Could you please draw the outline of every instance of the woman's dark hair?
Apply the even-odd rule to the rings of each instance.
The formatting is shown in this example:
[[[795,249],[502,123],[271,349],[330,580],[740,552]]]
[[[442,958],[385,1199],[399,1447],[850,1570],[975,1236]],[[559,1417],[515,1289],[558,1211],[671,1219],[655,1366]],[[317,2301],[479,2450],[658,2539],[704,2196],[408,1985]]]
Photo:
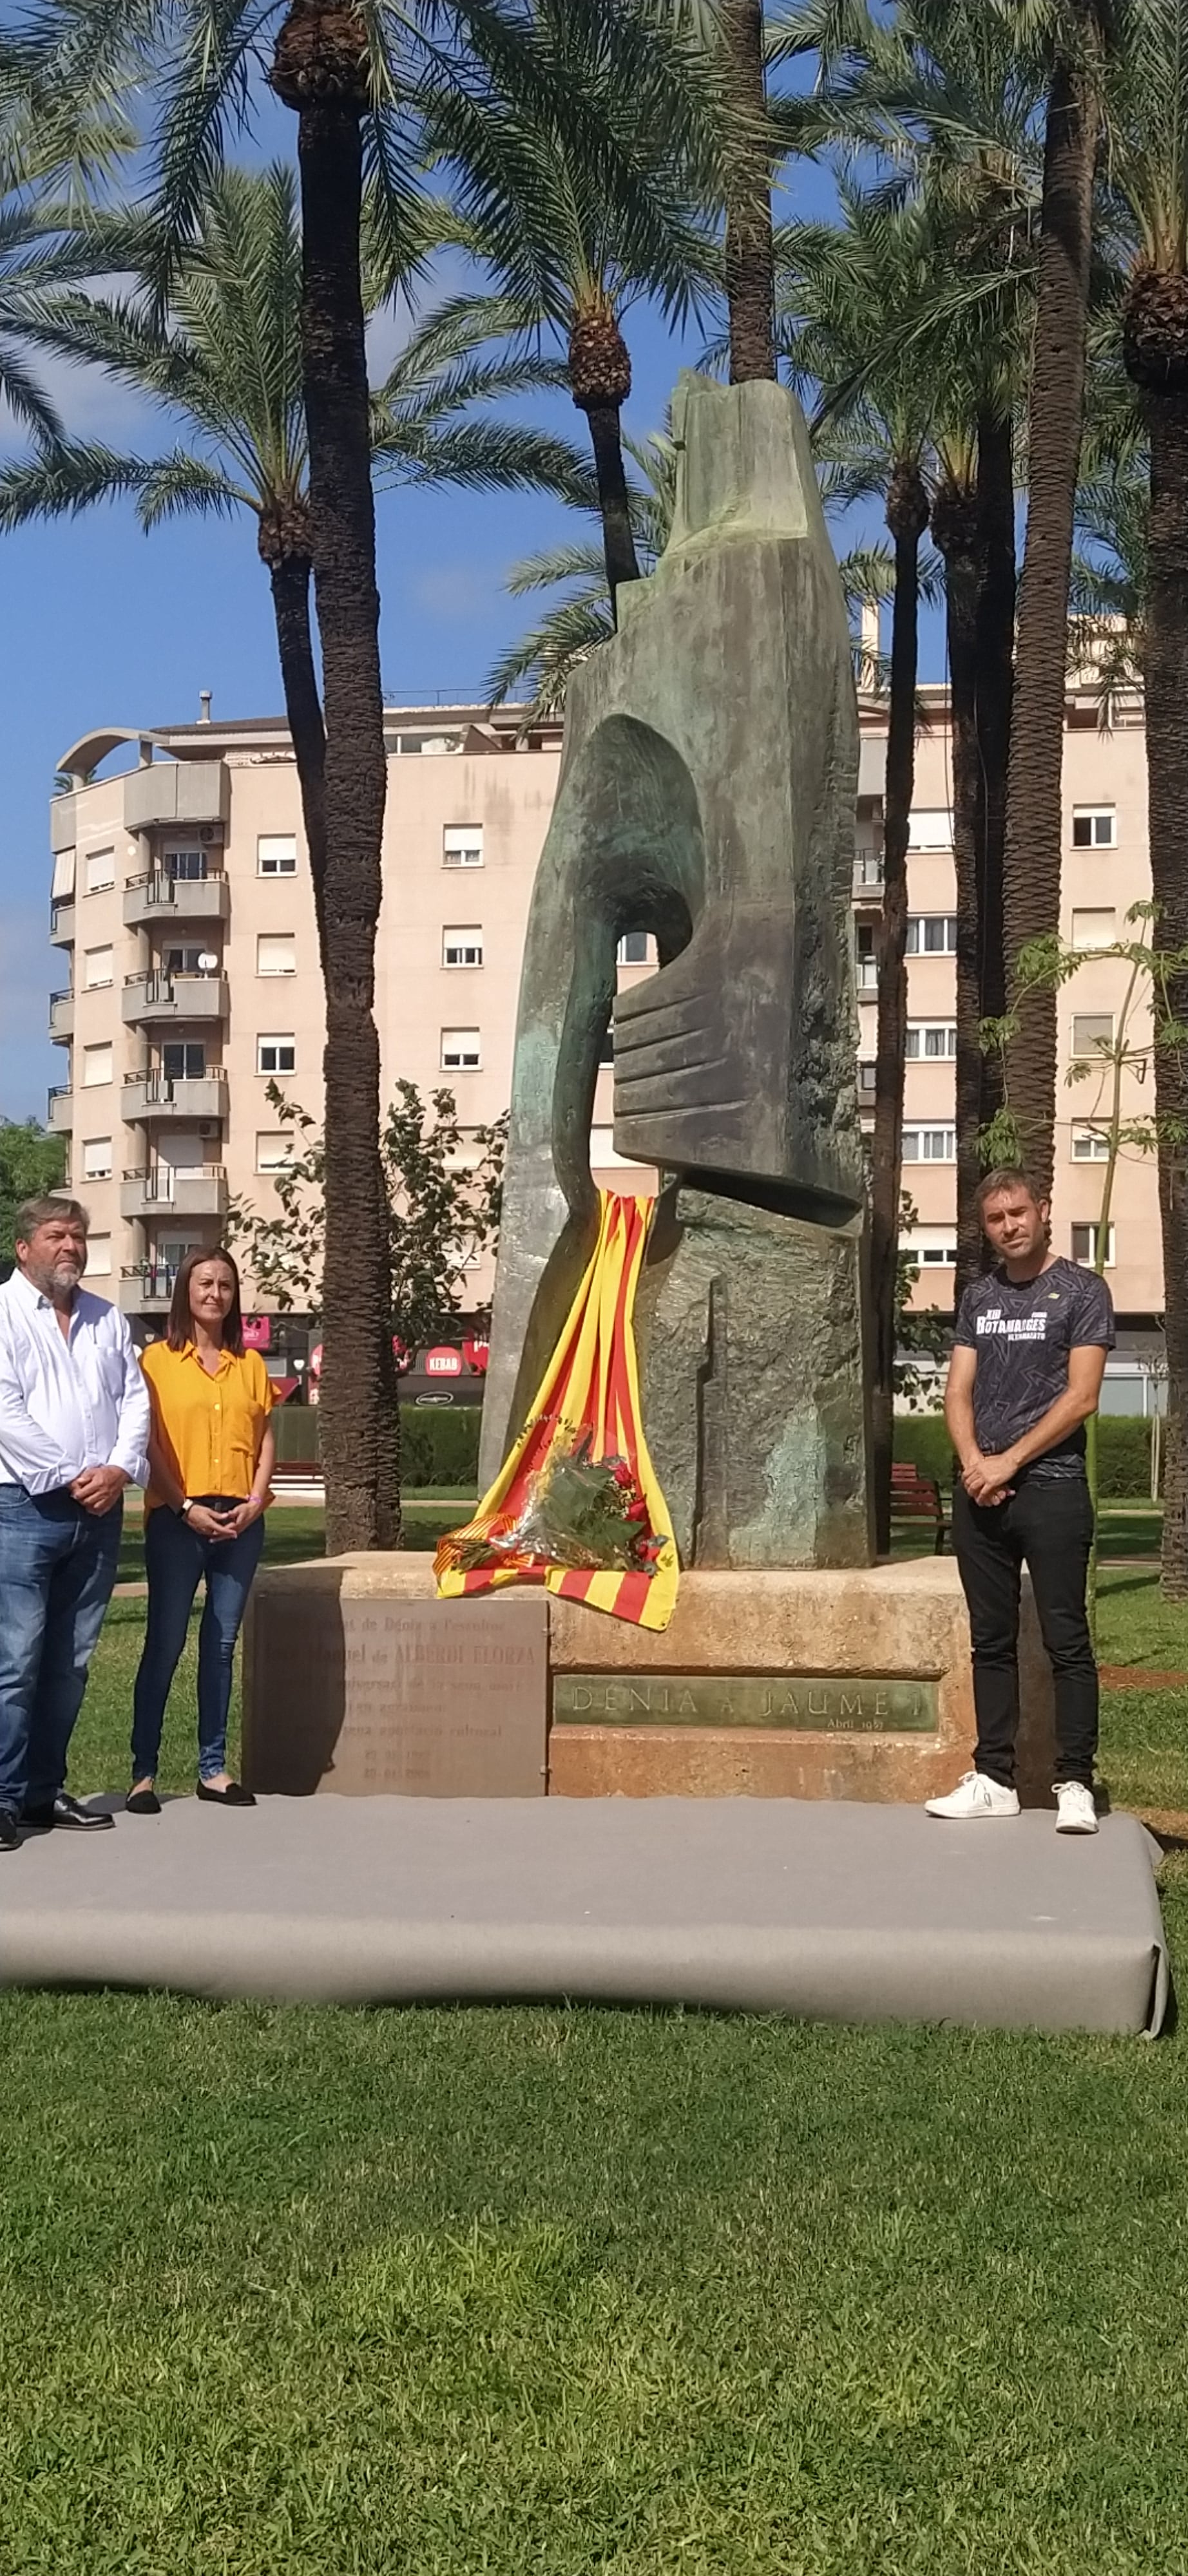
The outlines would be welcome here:
[[[193,1321],[190,1299],[190,1283],[193,1272],[199,1265],[218,1260],[230,1270],[234,1284],[234,1297],[222,1325],[222,1347],[238,1357],[244,1356],[244,1344],[239,1270],[234,1259],[226,1247],[220,1246],[195,1248],[185,1256],[178,1269],[173,1290],[167,1328],[167,1344],[172,1351],[181,1351],[194,1340]]]

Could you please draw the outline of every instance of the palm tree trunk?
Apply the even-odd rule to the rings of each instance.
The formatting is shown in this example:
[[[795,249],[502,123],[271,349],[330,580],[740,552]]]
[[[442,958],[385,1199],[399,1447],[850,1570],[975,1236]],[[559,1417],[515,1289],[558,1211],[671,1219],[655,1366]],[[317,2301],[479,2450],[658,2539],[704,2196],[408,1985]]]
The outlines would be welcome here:
[[[1166,953],[1188,946],[1188,872],[1184,864],[1185,817],[1188,813],[1188,532],[1188,388],[1147,394],[1145,405],[1150,437],[1149,597],[1145,649],[1145,679],[1150,851],[1158,949]],[[1162,1568],[1162,1588],[1170,1598],[1188,1598],[1188,1051],[1182,1043],[1155,1046],[1155,1085],[1168,1393]],[[1174,1022],[1188,1025],[1188,974],[1172,978],[1168,997]],[[1182,320],[1188,324],[1188,291],[1184,292]]]
[[[898,1293],[899,1216],[902,1181],[902,1136],[907,1017],[906,943],[908,914],[907,858],[913,789],[918,657],[918,553],[929,510],[921,477],[914,460],[896,467],[888,497],[887,520],[895,541],[895,564],[884,810],[884,889],[878,971],[875,1097],[871,1193],[871,1266],[874,1345],[872,1404],[872,1456],[877,1550],[889,1551]]]
[[[1062,784],[1068,605],[1075,498],[1081,442],[1097,120],[1093,94],[1068,61],[1055,62],[1048,96],[1028,438],[1029,503],[1019,604],[1016,679],[1007,804],[1005,880],[1005,939],[1009,986],[1015,984],[1021,951],[1030,940],[1059,932]],[[1008,1087],[1024,1153],[1042,1188],[1050,1192],[1053,1174],[1056,1082],[1056,995],[1052,985],[1029,992],[1007,1058]]]
[[[979,598],[976,652],[976,720],[981,778],[982,819],[978,855],[979,990],[982,1018],[1001,1018],[1006,1008],[1003,902],[1007,783],[1013,692],[1016,584],[1012,421],[985,411],[979,415],[976,495],[982,575]],[[981,1126],[988,1129],[1003,1104],[1002,1061],[998,1052],[982,1053]]]
[[[326,968],[324,901],[326,862],[325,773],[325,731],[313,651],[310,617],[311,560],[305,556],[284,555],[269,568],[286,711],[297,765],[323,972]]]
[[[980,1136],[983,1071],[981,1036],[982,953],[979,896],[984,822],[977,724],[977,646],[982,567],[976,496],[951,481],[936,495],[932,515],[933,532],[945,565],[957,921],[955,1103],[957,1252],[955,1297],[981,1269],[981,1234],[974,1201],[981,1173]]]
[[[622,442],[620,407],[609,402],[585,406],[594,456],[603,537],[604,557],[613,611],[617,617],[617,594],[620,584],[640,578],[632,527]]]
[[[380,1179],[379,1043],[374,1016],[374,953],[382,890],[381,847],[386,787],[364,309],[361,287],[362,117],[368,100],[366,44],[356,11],[336,0],[295,0],[278,38],[272,83],[297,112],[303,231],[302,349],[315,553],[313,571],[325,684],[325,1243],[323,1287],[322,1451],[327,1478],[327,1552],[392,1545],[399,1535],[398,1436],[391,1337],[388,1232]]]
[[[764,145],[766,101],[763,0],[722,0],[720,19],[731,105],[737,111],[737,125],[732,135],[726,209],[725,276],[729,323],[729,379],[732,384],[776,377],[774,244],[771,204],[771,157]]]

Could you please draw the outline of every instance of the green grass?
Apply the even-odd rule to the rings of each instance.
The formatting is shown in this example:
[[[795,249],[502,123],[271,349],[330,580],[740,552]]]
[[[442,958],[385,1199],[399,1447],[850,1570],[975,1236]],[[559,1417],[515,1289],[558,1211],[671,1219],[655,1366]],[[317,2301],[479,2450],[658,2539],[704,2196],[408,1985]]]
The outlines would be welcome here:
[[[1185,2576],[1184,2388],[1188,2369],[1188,2044],[812,2026],[713,2015],[512,2009],[354,2013],[203,2004],[167,1997],[1,1995],[0,2570],[7,2576],[671,2576]],[[1188,1807],[1188,1706],[1175,1692],[1108,1697],[1103,1768],[1113,1789]],[[118,1781],[143,1603],[114,1604],[77,1739],[77,1785]],[[1103,1583],[1101,1652],[1108,1661],[1188,1668],[1188,1611],[1161,1603],[1151,1577],[1121,1570]],[[1188,1960],[1188,1854],[1164,1865],[1173,1951]],[[189,1778],[192,1673],[170,1726],[170,1786]]]

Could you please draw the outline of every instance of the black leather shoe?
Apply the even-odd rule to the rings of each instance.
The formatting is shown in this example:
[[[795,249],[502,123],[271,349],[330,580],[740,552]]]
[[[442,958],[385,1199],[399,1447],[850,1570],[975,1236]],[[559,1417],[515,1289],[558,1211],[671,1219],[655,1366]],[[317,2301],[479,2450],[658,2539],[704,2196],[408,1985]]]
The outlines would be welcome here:
[[[10,1850],[19,1848],[20,1844],[19,1819],[15,1812],[6,1808],[0,1808],[0,1850]]]
[[[113,1815],[91,1809],[61,1789],[51,1803],[42,1806],[25,1808],[22,1820],[27,1827],[43,1830],[58,1829],[85,1831],[110,1829],[114,1823]]]
[[[128,1794],[125,1803],[126,1812],[135,1815],[148,1816],[159,1815],[161,1811],[161,1802],[152,1788],[141,1790],[134,1790]]]
[[[255,1796],[233,1780],[226,1789],[216,1789],[200,1779],[196,1787],[197,1800],[239,1808],[255,1807],[256,1802]]]

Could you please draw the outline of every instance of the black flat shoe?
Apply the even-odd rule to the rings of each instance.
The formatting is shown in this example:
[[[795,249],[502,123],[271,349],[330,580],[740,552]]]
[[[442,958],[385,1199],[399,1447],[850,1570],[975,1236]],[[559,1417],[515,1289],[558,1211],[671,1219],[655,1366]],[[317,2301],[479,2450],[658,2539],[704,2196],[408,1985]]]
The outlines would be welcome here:
[[[19,1819],[15,1812],[6,1808],[0,1808],[0,1850],[12,1850],[20,1847]]]
[[[111,1829],[115,1818],[109,1813],[92,1809],[62,1790],[48,1804],[24,1808],[22,1822],[28,1827],[38,1830],[63,1829],[75,1831],[91,1831]]]
[[[256,1803],[255,1796],[233,1780],[225,1790],[213,1788],[200,1779],[196,1787],[196,1796],[198,1800],[231,1807],[244,1808],[254,1807]]]
[[[143,1790],[135,1790],[129,1793],[125,1802],[125,1812],[135,1815],[148,1816],[161,1814],[161,1803],[154,1790],[150,1788]]]

